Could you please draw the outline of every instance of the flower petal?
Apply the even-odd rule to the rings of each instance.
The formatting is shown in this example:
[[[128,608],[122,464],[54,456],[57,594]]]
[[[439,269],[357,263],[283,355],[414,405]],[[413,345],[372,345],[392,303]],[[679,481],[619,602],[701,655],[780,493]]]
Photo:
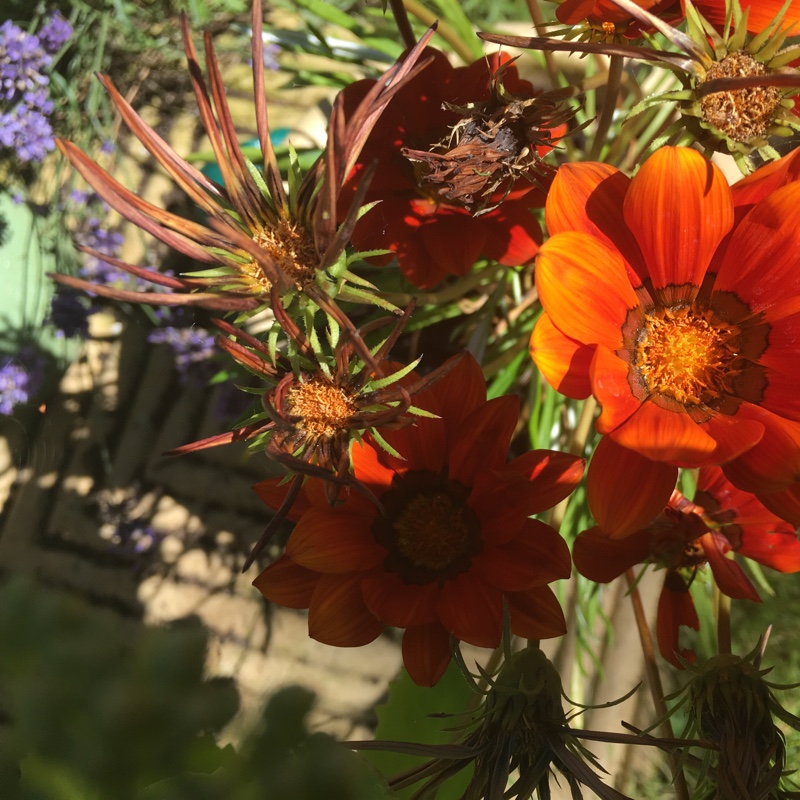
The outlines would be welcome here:
[[[692,299],[701,285],[707,269],[718,246],[733,224],[733,206],[730,189],[721,171],[701,154],[688,148],[661,147],[647,160],[632,180],[624,202],[624,217],[640,246],[654,289],[658,290],[690,284],[694,293],[679,295],[683,300]],[[671,293],[657,291],[666,305],[673,305],[680,297]]]
[[[729,597],[736,599],[746,599],[760,603],[760,597],[740,566],[733,560],[726,558],[717,538],[713,533],[706,533],[700,540],[716,583],[720,591]]]
[[[437,602],[439,594],[439,586],[435,583],[421,585],[405,583],[397,574],[382,572],[378,575],[365,577],[361,584],[364,601],[371,613],[386,625],[404,628],[430,622],[437,619]]]
[[[403,662],[412,680],[419,686],[430,687],[435,685],[444,674],[451,660],[450,635],[438,621],[422,625],[416,625],[407,629],[403,635],[402,646]]]
[[[471,486],[479,473],[483,470],[496,468],[505,464],[508,452],[508,448],[519,418],[519,399],[513,394],[492,399],[475,410],[463,421],[462,434],[455,442],[449,443],[450,447],[448,473],[450,479],[458,481],[466,486]]]
[[[319,573],[314,572],[294,563],[291,559],[284,555],[271,564],[256,577],[253,584],[267,600],[288,608],[304,609],[309,607],[314,590],[320,577]]]
[[[691,595],[683,580],[678,573],[668,571],[658,604],[657,625],[657,639],[662,657],[677,668],[682,669],[682,665],[676,656],[676,652],[688,663],[694,663],[696,657],[693,651],[687,649],[679,650],[679,627],[684,626],[699,631],[700,624]]]
[[[593,393],[601,407],[601,412],[596,422],[596,429],[601,433],[610,433],[629,419],[642,405],[641,400],[634,396],[629,379],[630,366],[605,346],[598,346],[595,350],[590,372]]]
[[[476,646],[493,648],[499,645],[503,626],[502,593],[478,576],[474,569],[459,575],[443,584],[438,606],[439,618],[445,629],[460,639]]]
[[[570,577],[571,565],[568,547],[560,535],[551,527],[542,522],[530,519],[525,521],[521,534],[501,547],[487,547],[474,560],[472,568],[490,584],[506,592],[517,592]]]
[[[796,526],[800,526],[800,483],[796,483],[783,491],[766,494],[758,494],[759,499],[772,513]]]
[[[530,341],[530,355],[539,370],[550,385],[562,394],[577,399],[583,399],[591,395],[591,384],[589,380],[589,372],[594,352],[594,347],[582,344],[564,335],[552,322],[547,314],[543,313],[535,325]]]
[[[653,461],[632,450],[622,447],[609,437],[603,437],[596,448],[588,469],[587,484],[587,494],[589,507],[600,528],[612,538],[625,537],[646,526],[662,512],[667,505],[677,480],[677,468],[659,461]]]
[[[367,570],[379,564],[386,556],[386,550],[376,542],[370,528],[371,520],[367,517],[344,513],[335,509],[320,510],[312,509],[302,516],[292,533],[286,546],[286,554],[296,563],[309,569],[324,573],[343,573]]]
[[[612,538],[596,526],[579,534],[574,542],[572,554],[575,567],[581,575],[597,583],[608,583],[622,575],[626,570],[645,561],[651,553],[652,534],[646,530],[640,530],[623,538]]]
[[[473,220],[473,224],[480,224],[484,230],[484,243],[482,253],[485,257],[506,266],[518,266],[530,263],[538,251],[542,241],[542,231],[532,209],[537,205],[535,191],[531,191],[518,199],[507,199],[496,209]]]
[[[507,597],[510,616],[510,626],[513,633],[518,636],[529,639],[544,639],[557,637],[566,633],[566,624],[561,606],[552,590],[546,586],[532,588],[524,592],[511,593]]]
[[[310,602],[308,623],[310,637],[326,644],[342,647],[355,647],[370,643],[383,632],[384,627],[368,610],[363,600],[360,585],[360,576],[322,575],[317,585]]]
[[[735,229],[715,280],[711,303],[713,308],[717,293],[731,292],[746,304],[753,315],[763,312],[767,323],[800,311],[800,271],[797,267],[798,230],[800,226],[800,181],[780,188],[757,204]]]
[[[644,402],[632,416],[610,434],[618,445],[637,451],[642,455],[655,460],[672,462],[685,467],[703,466],[709,462],[708,456],[717,449],[717,442],[685,412],[668,410],[649,400]]]
[[[532,496],[532,504],[528,513],[537,514],[551,508],[567,497],[581,481],[585,467],[585,460],[571,454],[548,450],[534,450],[526,453],[510,462],[505,469],[515,472],[530,481]]]
[[[619,253],[593,237],[583,233],[565,232],[551,237],[541,248],[536,264],[536,284],[543,307],[557,328],[583,345],[602,344],[614,351],[622,346],[622,329],[630,309],[638,307],[638,301]]]

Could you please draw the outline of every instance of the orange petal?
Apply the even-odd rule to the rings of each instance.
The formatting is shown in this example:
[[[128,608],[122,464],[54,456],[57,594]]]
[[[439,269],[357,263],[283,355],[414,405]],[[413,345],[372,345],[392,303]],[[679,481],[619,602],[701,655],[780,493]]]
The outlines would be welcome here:
[[[546,208],[546,223],[550,235],[568,231],[580,231],[593,236],[619,252],[630,267],[629,274],[635,286],[639,285],[644,272],[642,256],[636,241],[624,220],[623,207],[625,195],[630,185],[630,179],[612,165],[596,162],[564,163],[559,169],[548,194]]]
[[[552,237],[542,246],[536,264],[536,284],[543,307],[554,325],[561,331],[582,344],[602,344],[614,350],[622,346],[622,329],[630,309],[637,307],[638,302],[619,253],[595,238],[583,233],[565,232]]]
[[[628,378],[630,366],[607,348],[599,345],[595,351],[590,374],[593,392],[602,410],[596,422],[596,429],[601,433],[610,433],[629,419],[641,406],[643,402],[634,396]]]
[[[609,437],[603,437],[596,448],[588,469],[587,484],[587,494],[589,507],[600,528],[611,537],[620,538],[627,536],[646,526],[662,512],[667,505],[677,480],[677,468],[659,461],[653,461],[632,450],[620,446]]]
[[[510,616],[510,626],[513,633],[518,636],[530,639],[544,639],[557,637],[566,633],[566,624],[562,610],[552,590],[546,586],[532,588],[524,592],[512,593],[507,596]]]
[[[800,272],[797,268],[798,227],[800,227],[800,183],[795,182],[779,189],[762,200],[744,218],[733,233],[717,274],[711,301],[712,308],[715,302],[714,295],[720,292],[732,292],[748,306],[753,315],[763,312],[767,322],[800,312]]]
[[[610,434],[619,445],[634,450],[647,457],[655,460],[672,462],[687,467],[706,465],[709,461],[707,457],[717,449],[717,442],[709,435],[683,411],[673,411],[663,408],[652,401],[645,401],[630,418]]]
[[[354,473],[357,479],[366,485],[374,492],[381,494],[389,488],[396,473],[396,469],[401,468],[404,462],[391,456],[371,441],[353,442],[350,453]]]
[[[530,341],[530,353],[534,362],[549,384],[563,395],[578,399],[588,397],[591,392],[591,385],[589,379],[589,371],[594,351],[594,347],[584,345],[564,335],[555,327],[547,314],[543,313],[535,325]]]
[[[794,149],[790,153],[776,161],[766,163],[748,176],[739,181],[732,186],[732,197],[736,208],[753,205],[763,199],[782,186],[800,179],[800,150]],[[794,0],[795,4],[800,8],[800,0]]]
[[[701,424],[702,429],[715,440],[716,446],[708,457],[708,464],[723,464],[734,459],[758,444],[764,436],[764,425],[757,421],[736,417],[715,414],[706,422]],[[702,460],[694,457],[692,466],[703,464]]]
[[[406,584],[397,574],[382,572],[378,575],[367,577],[362,580],[362,592],[365,604],[373,615],[386,625],[404,628],[430,622],[438,618],[436,609],[439,592],[438,583],[422,584]]]
[[[466,353],[443,379],[435,383],[429,390],[414,396],[413,402],[442,417],[449,440],[455,440],[463,430],[461,423],[469,414],[486,402],[486,383],[481,367],[472,354]]]
[[[472,568],[490,584],[506,592],[517,592],[570,577],[571,565],[568,547],[559,534],[550,526],[535,520],[526,520],[521,533],[508,543],[500,547],[486,547],[474,560]]]
[[[291,482],[283,478],[275,478],[262,481],[254,485],[252,489],[263,502],[272,510],[277,510],[283,502],[289,490]],[[313,494],[315,490],[312,484],[319,484],[318,488],[324,498],[324,488],[321,481],[310,479],[305,482],[290,511],[287,515],[288,519],[295,522],[312,507],[307,492],[310,488]]]
[[[423,625],[416,625],[407,629],[403,635],[402,646],[403,662],[412,680],[419,686],[430,687],[435,685],[445,672],[451,660],[450,635],[438,621]]]
[[[586,460],[571,454],[548,450],[533,450],[511,461],[507,466],[507,470],[513,471],[530,481],[532,497],[532,503],[529,514],[537,514],[551,508],[565,498],[576,488],[583,476]]]
[[[310,636],[320,642],[334,646],[347,647],[361,646],[370,643],[383,632],[384,627],[368,610],[363,600],[360,585],[360,576],[321,575],[311,599],[308,622]]]
[[[679,627],[684,626],[699,631],[700,624],[691,595],[682,578],[676,573],[669,572],[666,577],[664,587],[659,598],[657,620],[657,639],[662,657],[679,669],[684,668],[676,656],[676,652],[689,663],[693,663],[697,656],[690,650],[679,650]]]
[[[650,532],[641,530],[623,538],[612,538],[597,526],[580,533],[575,540],[572,554],[575,567],[581,575],[597,583],[608,583],[620,576],[629,568],[645,561],[651,553],[652,536]]]
[[[768,27],[782,9],[785,4],[782,0],[743,0],[739,3],[743,11],[748,11],[747,24],[747,30],[751,33],[760,33]],[[719,30],[723,28],[725,22],[727,4],[722,0],[695,0],[694,4],[699,12]],[[800,0],[791,0],[786,15],[783,19],[782,25],[787,26],[800,20]]]
[[[284,555],[271,564],[257,576],[253,583],[266,599],[288,608],[295,608],[300,609],[309,607],[313,592],[321,575],[296,564]]]
[[[377,565],[386,557],[387,551],[376,542],[370,528],[371,518],[343,513],[334,509],[319,510],[313,509],[303,515],[292,533],[286,546],[286,554],[296,563],[309,569],[324,573],[343,573],[367,570]]]
[[[688,148],[661,147],[645,162],[631,182],[624,204],[624,217],[640,246],[655,290],[687,284],[699,289],[716,249],[733,224],[733,206],[730,189],[721,171],[699,153]],[[669,305],[675,300],[660,293]]]
[[[439,619],[444,627],[457,638],[480,647],[492,648],[499,645],[502,631],[502,593],[479,577],[474,569],[459,575],[443,584],[438,606]]]

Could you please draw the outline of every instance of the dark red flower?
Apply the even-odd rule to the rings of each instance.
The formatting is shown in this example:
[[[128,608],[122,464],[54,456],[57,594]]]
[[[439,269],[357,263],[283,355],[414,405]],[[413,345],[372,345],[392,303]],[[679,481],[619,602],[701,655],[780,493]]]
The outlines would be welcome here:
[[[365,200],[381,202],[360,219],[351,239],[359,251],[391,250],[408,280],[421,289],[435,286],[448,274],[463,276],[481,255],[507,266],[525,264],[534,257],[543,236],[531,209],[542,206],[551,171],[540,162],[554,140],[563,135],[565,112],[559,108],[558,97],[536,93],[531,83],[521,79],[506,55],[495,54],[463,68],[453,68],[443,54],[428,47],[423,57],[432,56],[433,61],[399,91],[376,125],[361,154],[351,183],[375,160],[379,165]],[[348,86],[343,93],[346,115],[358,106],[375,81],[364,80]],[[389,263],[391,256],[375,258],[376,263]]]
[[[800,545],[794,528],[767,510],[755,496],[735,488],[725,477],[721,469],[717,466],[700,469],[698,479],[698,488],[693,503],[675,489],[664,512],[646,527],[625,538],[613,538],[598,527],[582,532],[576,539],[573,550],[574,563],[580,573],[591,580],[601,583],[611,582],[636,564],[648,562],[667,570],[658,608],[657,635],[661,655],[676,666],[681,666],[676,654],[689,661],[694,659],[693,651],[678,648],[679,629],[682,625],[698,631],[699,621],[689,590],[696,571],[707,563],[720,590],[729,597],[759,601],[757,592],[738,564],[724,555],[730,551],[782,572],[800,572]]]
[[[436,684],[451,660],[450,637],[486,648],[500,644],[505,606],[509,609],[511,631],[519,636],[538,639],[561,635],[566,629],[561,607],[547,584],[570,575],[567,545],[553,528],[529,517],[553,506],[571,492],[583,474],[583,459],[545,450],[529,452],[506,464],[509,443],[518,419],[518,400],[512,396],[486,401],[485,383],[477,362],[468,355],[441,380],[414,399],[417,405],[438,416],[418,419],[416,426],[385,433],[386,442],[400,455],[393,455],[368,436],[352,449],[353,472],[362,492],[342,490],[340,503],[330,508],[321,481],[309,478],[288,517],[298,522],[286,546],[286,554],[267,567],[254,583],[267,599],[285,606],[309,609],[309,633],[314,639],[336,646],[359,646],[373,641],[388,625],[405,628],[402,657],[411,676],[420,685]],[[274,481],[266,481],[254,487],[261,498],[274,509],[281,504],[288,490]]]
[[[628,40],[641,38],[643,31],[643,24],[611,0],[563,0],[556,11],[557,19],[561,22],[570,25],[586,24],[593,39],[601,39],[607,41],[623,38]],[[667,21],[678,22],[682,17],[680,0],[636,0],[637,4],[654,15]],[[644,30],[652,30],[645,27]]]

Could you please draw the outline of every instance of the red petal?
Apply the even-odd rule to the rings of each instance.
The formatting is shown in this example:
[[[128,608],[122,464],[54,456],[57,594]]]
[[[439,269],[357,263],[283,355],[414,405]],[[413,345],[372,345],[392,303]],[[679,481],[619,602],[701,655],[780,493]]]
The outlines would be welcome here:
[[[715,440],[716,446],[708,458],[714,464],[722,464],[732,460],[751,449],[760,442],[764,435],[764,425],[759,422],[742,418],[714,414],[708,421],[702,424],[702,429]],[[693,459],[694,464],[702,463],[700,459]]]
[[[420,281],[427,278],[427,274],[439,273],[443,269],[445,273],[460,276],[465,275],[483,252],[485,241],[485,232],[483,226],[475,223],[471,215],[458,209],[451,209],[445,206],[436,206],[436,213],[426,216],[418,232],[409,232],[410,236],[418,237],[428,257],[427,264],[411,263],[402,245],[398,250],[398,260],[406,277],[421,288],[429,288],[437,284],[426,279],[424,286]]]
[[[758,443],[734,460],[724,465],[724,472],[728,479],[741,489],[759,494],[766,494],[784,490],[800,477],[800,423],[784,419],[760,407],[747,403],[742,403],[737,412],[737,419],[752,420],[764,425],[764,435]]]
[[[538,222],[532,211],[535,194],[531,192],[516,200],[507,199],[494,211],[473,220],[473,224],[480,224],[484,230],[484,243],[482,253],[485,257],[507,266],[516,266],[530,263],[538,252],[542,239],[542,233]]]
[[[379,564],[386,557],[387,551],[377,543],[370,529],[371,519],[330,509],[324,511],[312,509],[305,514],[297,524],[286,546],[286,554],[296,563],[309,569],[324,573],[343,573],[367,570]]]
[[[298,565],[285,556],[281,557],[271,564],[253,581],[253,585],[259,590],[266,599],[285,607],[302,609],[309,607],[313,592],[321,575]]]
[[[624,538],[611,538],[597,526],[579,534],[574,543],[572,555],[575,567],[581,575],[597,583],[608,583],[620,576],[629,568],[644,562],[651,554],[652,535],[649,531],[640,530]]]
[[[429,390],[414,396],[413,403],[442,416],[449,443],[454,442],[463,432],[462,422],[468,415],[486,402],[486,384],[481,367],[472,354],[468,353],[462,357],[445,378],[434,384]]]
[[[682,578],[676,573],[668,573],[659,600],[657,622],[657,637],[660,653],[667,661],[680,669],[684,668],[674,654],[679,653],[683,659],[691,663],[695,661],[695,654],[690,650],[679,650],[679,627],[684,626],[699,631],[700,624],[690,592],[685,586]],[[667,583],[675,583],[675,589],[667,589]],[[684,588],[678,591],[679,586]]]
[[[448,477],[470,487],[481,470],[497,468],[505,464],[511,439],[519,418],[519,399],[514,395],[495,398],[487,402],[473,412],[464,420],[461,436],[454,442],[450,443],[450,450],[448,462]]]
[[[277,510],[283,502],[290,487],[290,482],[282,478],[266,479],[256,484],[252,488],[259,498],[272,510]],[[312,506],[308,496],[316,496],[317,491],[321,492],[324,500],[324,487],[321,481],[310,480],[306,481],[287,516],[290,521],[296,521]],[[311,495],[307,494],[310,489]]]
[[[757,592],[744,573],[739,565],[730,559],[726,558],[714,533],[708,533],[701,537],[700,541],[702,545],[715,580],[721,592],[734,599],[747,599],[757,602],[761,602]]]
[[[542,314],[535,326],[530,341],[530,353],[534,362],[549,384],[562,394],[572,398],[581,399],[588,397],[591,392],[591,384],[589,380],[589,372],[595,347],[582,344],[564,335],[555,327],[547,314]]]
[[[631,309],[639,304],[626,272],[624,263],[617,252],[595,238],[582,233],[565,232],[552,237],[542,246],[536,264],[536,284],[542,304],[553,324],[561,331],[582,344],[602,344],[614,351],[622,346],[622,328]]]
[[[611,537],[618,538],[625,537],[646,526],[661,513],[667,505],[677,480],[677,468],[662,462],[650,460],[636,452],[622,447],[608,437],[603,437],[596,448],[589,466],[587,481],[587,492],[589,507],[600,528]]]
[[[800,526],[800,483],[795,483],[789,488],[779,492],[758,495],[759,499],[772,513],[796,526]]]
[[[559,534],[550,526],[535,520],[526,520],[522,532],[510,542],[500,547],[487,547],[474,559],[473,568],[490,584],[506,592],[517,592],[570,577],[571,565],[568,547]]]
[[[418,686],[433,687],[441,678],[449,665],[451,657],[450,642],[450,635],[437,621],[424,625],[416,625],[406,630],[403,636],[402,645],[403,662],[411,678]]]
[[[733,224],[733,206],[730,189],[721,171],[699,153],[688,148],[661,147],[645,162],[631,182],[624,204],[624,218],[639,244],[655,290],[690,284],[696,291],[700,286],[716,249]],[[676,301],[670,295],[665,305]]]
[[[529,639],[544,639],[557,637],[566,633],[566,624],[562,610],[552,590],[547,585],[530,589],[524,592],[512,593],[507,596],[510,615],[510,626],[513,633],[518,636]]]
[[[507,469],[520,475],[530,482],[532,493],[532,505],[529,514],[537,514],[551,508],[569,495],[581,481],[585,467],[585,460],[571,454],[548,450],[532,450],[513,460],[507,465]]]
[[[741,556],[749,558],[763,565],[784,573],[792,573],[800,571],[800,544],[796,532],[763,532],[758,535],[751,535],[743,534],[743,542],[737,551]]]
[[[474,570],[470,570],[443,584],[438,606],[439,617],[443,627],[457,638],[477,646],[493,648],[499,645],[502,631],[502,593],[479,577]]]
[[[361,585],[364,601],[371,613],[386,625],[404,628],[430,622],[437,619],[437,602],[439,595],[439,586],[435,583],[421,585],[405,583],[397,574],[383,572],[376,576],[363,578]]]
[[[363,601],[360,586],[360,576],[322,575],[311,599],[309,610],[309,635],[316,640],[333,646],[348,647],[362,646],[371,642],[383,632],[384,627],[368,610]]]

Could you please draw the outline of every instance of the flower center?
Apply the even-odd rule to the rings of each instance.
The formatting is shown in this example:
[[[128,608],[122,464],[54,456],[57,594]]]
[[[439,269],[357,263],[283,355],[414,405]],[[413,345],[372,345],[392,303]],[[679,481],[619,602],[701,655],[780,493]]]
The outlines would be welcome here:
[[[459,483],[428,471],[415,471],[394,477],[392,488],[380,498],[386,509],[386,517],[379,517],[372,528],[376,539],[390,551],[385,564],[387,570],[399,573],[406,582],[420,584],[449,579],[469,568],[472,556],[481,551],[480,525],[476,516],[466,503],[469,490]]]
[[[307,382],[299,382],[290,387],[286,394],[286,404],[291,415],[301,418],[304,429],[309,438],[331,438],[348,429],[349,420],[357,411],[355,403],[342,389],[324,378],[313,378]]]
[[[708,402],[721,396],[734,394],[733,380],[740,370],[732,365],[738,355],[734,347],[734,341],[738,332],[736,328],[721,324],[712,324],[706,317],[689,308],[665,308],[647,315],[637,340],[634,357],[636,371],[645,384],[648,394],[665,396],[685,405],[696,405]]]
[[[313,241],[306,230],[296,224],[281,220],[276,226],[259,230],[252,236],[253,241],[273,260],[276,266],[294,282],[298,290],[302,290],[314,281],[318,259]],[[271,288],[271,283],[260,266],[255,261],[251,261],[247,268],[248,275],[262,288],[268,292]]]
[[[777,87],[765,86],[718,92],[707,95],[700,100],[703,119],[733,141],[743,143],[766,134],[773,120],[773,116],[782,99],[782,94]],[[766,66],[745,52],[736,52],[728,55],[720,61],[712,64],[702,82],[720,78],[765,75],[771,72]]]

